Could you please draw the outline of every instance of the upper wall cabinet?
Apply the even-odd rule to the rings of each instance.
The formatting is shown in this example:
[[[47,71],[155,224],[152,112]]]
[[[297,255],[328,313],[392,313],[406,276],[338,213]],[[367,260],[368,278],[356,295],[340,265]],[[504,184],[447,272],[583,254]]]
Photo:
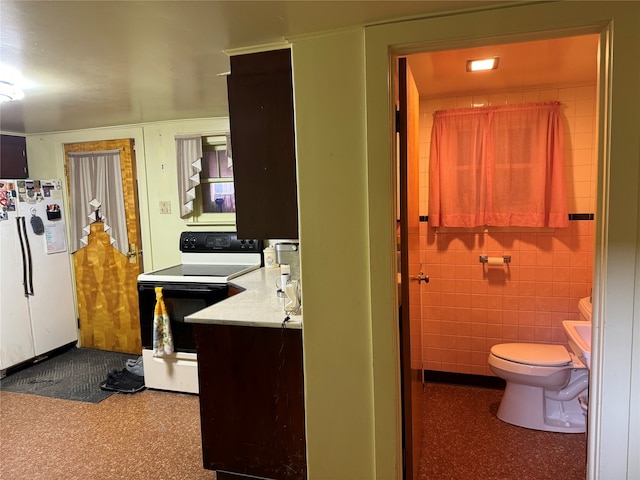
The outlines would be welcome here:
[[[293,95],[291,64],[291,53],[289,49],[278,50],[234,56],[230,58],[231,72],[227,79],[231,137],[236,203],[236,219],[238,236],[242,238],[271,238],[298,239],[298,225]]]
[[[28,171],[26,151],[26,137],[7,135],[0,135],[0,178],[9,179],[15,179],[28,178]]]

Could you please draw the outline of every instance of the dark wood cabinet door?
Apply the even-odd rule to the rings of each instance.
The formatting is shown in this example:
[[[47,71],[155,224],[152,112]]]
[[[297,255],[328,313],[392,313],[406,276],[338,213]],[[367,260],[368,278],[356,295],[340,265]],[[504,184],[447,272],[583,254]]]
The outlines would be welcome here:
[[[271,238],[298,239],[298,229],[297,192],[291,54],[289,49],[285,49],[231,57],[231,73],[227,79],[236,204],[236,219],[238,238]]]
[[[0,135],[0,178],[9,179],[15,179],[28,178],[28,171],[26,151],[26,140],[24,137],[8,135]]]
[[[245,475],[278,480],[306,480],[306,455],[302,344],[302,330],[228,325],[210,325],[194,324],[198,361],[199,392],[203,461],[204,468],[241,476]]]

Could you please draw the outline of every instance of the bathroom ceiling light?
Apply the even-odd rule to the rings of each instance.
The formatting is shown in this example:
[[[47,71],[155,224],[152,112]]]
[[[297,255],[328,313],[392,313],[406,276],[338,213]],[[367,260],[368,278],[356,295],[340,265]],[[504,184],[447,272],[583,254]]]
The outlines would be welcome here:
[[[492,57],[492,58],[472,60],[468,60],[466,63],[466,71],[469,72],[481,71],[498,69],[499,57]]]
[[[0,102],[8,101],[17,100],[24,98],[24,92],[18,87],[12,83],[4,80],[0,80]]]

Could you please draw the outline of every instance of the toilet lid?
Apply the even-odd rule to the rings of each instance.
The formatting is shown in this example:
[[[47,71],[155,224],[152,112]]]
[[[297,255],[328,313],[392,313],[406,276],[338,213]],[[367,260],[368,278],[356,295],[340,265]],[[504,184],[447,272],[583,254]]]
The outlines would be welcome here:
[[[512,361],[517,363],[540,366],[560,366],[571,362],[571,358],[565,347],[561,345],[538,344],[526,343],[508,343],[494,345],[491,349],[492,354],[505,360]]]

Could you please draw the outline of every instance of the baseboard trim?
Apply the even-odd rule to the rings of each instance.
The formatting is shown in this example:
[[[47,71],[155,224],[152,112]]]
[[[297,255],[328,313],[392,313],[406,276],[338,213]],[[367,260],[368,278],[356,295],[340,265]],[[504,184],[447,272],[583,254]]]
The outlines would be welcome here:
[[[429,370],[424,370],[424,378],[426,382],[443,383],[490,388],[501,389],[505,388],[506,382],[501,378],[493,376],[470,374]]]

